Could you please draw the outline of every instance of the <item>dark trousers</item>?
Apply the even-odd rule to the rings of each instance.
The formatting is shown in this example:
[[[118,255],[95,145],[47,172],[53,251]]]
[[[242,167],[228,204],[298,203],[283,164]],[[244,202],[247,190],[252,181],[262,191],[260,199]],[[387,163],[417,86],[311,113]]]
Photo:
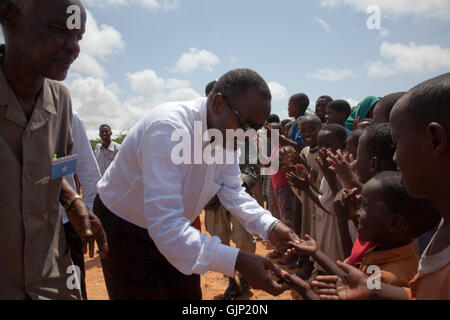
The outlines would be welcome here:
[[[80,280],[81,291],[83,300],[87,300],[86,284],[85,279],[86,274],[85,271],[84,253],[83,252],[81,240],[76,232],[70,222],[67,222],[64,226],[66,237],[67,242],[69,247],[71,257],[74,265],[79,267],[81,275]]]
[[[186,276],[173,267],[168,261],[158,250],[155,244],[149,235],[147,230],[130,223],[118,217],[105,206],[97,195],[94,204],[94,212],[100,219],[107,235],[109,248],[108,256],[102,261],[102,268],[110,300],[202,300],[202,294],[199,275]]]

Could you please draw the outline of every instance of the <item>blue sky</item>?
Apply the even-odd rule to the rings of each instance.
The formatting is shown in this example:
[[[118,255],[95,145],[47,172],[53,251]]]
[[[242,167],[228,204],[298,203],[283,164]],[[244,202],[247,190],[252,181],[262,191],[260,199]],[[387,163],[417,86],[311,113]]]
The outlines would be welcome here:
[[[290,95],[304,91],[310,98],[312,111],[317,97],[326,94],[338,99],[346,99],[353,105],[368,95],[382,96],[397,91],[404,91],[424,80],[450,70],[450,0],[311,0],[305,1],[293,0],[86,0],[82,1],[89,12],[86,35],[82,43],[82,54],[73,67],[65,83],[71,91],[74,106],[86,124],[90,137],[96,137],[99,124],[106,122],[112,125],[115,133],[129,128],[154,106],[165,101],[190,99],[203,94],[205,85],[230,70],[239,67],[251,68],[261,74],[270,85],[273,94],[272,111],[283,118],[287,117],[287,103]],[[381,30],[369,30],[366,23],[370,16],[365,10],[371,5],[377,5],[381,11]]]

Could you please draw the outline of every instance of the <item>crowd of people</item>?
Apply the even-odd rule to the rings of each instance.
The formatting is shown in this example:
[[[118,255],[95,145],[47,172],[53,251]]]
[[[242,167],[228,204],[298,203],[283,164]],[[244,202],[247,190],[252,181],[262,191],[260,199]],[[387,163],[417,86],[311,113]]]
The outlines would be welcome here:
[[[426,81],[407,91],[381,97],[369,96],[353,108],[344,100],[335,100],[325,94],[317,99],[315,114],[307,114],[310,101],[305,93],[294,94],[289,100],[288,113],[290,118],[282,121],[271,112],[271,92],[263,77],[249,69],[234,69],[207,86],[206,97],[184,102],[171,102],[154,108],[130,130],[122,145],[114,144],[110,125],[100,125],[99,132],[102,141],[93,152],[80,116],[72,110],[70,92],[61,84],[80,52],[79,42],[85,30],[86,14],[79,0],[5,0],[0,2],[0,21],[6,42],[0,48],[0,188],[3,196],[0,202],[0,288],[0,299],[88,299],[85,283],[84,253],[93,258],[96,241],[109,299],[155,299],[202,300],[200,275],[214,270],[229,277],[230,285],[224,295],[224,299],[235,299],[246,288],[261,289],[275,296],[289,289],[300,299],[450,299],[450,210],[447,198],[450,194],[450,72]],[[240,153],[235,140],[218,145],[212,130],[226,138],[227,130],[265,132],[267,139],[260,139],[258,145],[267,144],[269,164],[255,164],[248,158],[249,139]],[[171,137],[177,131],[193,146],[197,143],[197,123],[201,125],[201,148],[225,159],[231,154],[233,162],[198,163],[196,154],[183,155],[187,162],[175,163],[172,152],[180,146]],[[67,8],[70,4],[81,7],[82,25],[80,29],[67,29]],[[274,246],[267,259],[255,254],[255,236]],[[210,237],[199,230],[199,216],[203,210]],[[261,167],[269,167],[270,175],[261,175]],[[231,239],[238,248],[229,246]]]

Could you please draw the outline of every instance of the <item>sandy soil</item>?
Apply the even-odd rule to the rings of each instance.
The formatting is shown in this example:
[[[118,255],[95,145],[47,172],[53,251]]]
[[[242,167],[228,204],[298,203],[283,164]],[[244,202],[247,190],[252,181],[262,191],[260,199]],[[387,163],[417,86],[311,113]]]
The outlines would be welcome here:
[[[87,256],[85,257],[86,265],[86,281],[88,300],[108,300],[108,296],[105,285],[99,257],[97,254],[92,260]],[[224,292],[228,285],[228,279],[221,274],[214,272],[209,272],[201,277],[201,283],[204,300],[211,300],[218,299]],[[256,290],[252,289],[249,294],[247,294],[239,298],[241,300],[293,300],[290,291],[287,291],[279,296],[275,297],[260,290]],[[257,241],[257,245],[256,254],[264,256],[271,251],[271,247],[267,246],[261,241]],[[203,213],[201,217],[202,223],[202,232],[205,232],[203,221]]]

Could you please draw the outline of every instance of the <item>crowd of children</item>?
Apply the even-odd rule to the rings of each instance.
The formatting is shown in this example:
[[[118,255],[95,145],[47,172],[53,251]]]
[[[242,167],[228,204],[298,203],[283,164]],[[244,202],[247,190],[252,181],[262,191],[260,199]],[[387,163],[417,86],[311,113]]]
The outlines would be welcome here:
[[[268,255],[273,259],[281,259],[281,264],[297,261],[288,265],[293,274],[285,279],[296,294],[306,299],[450,299],[450,244],[449,205],[446,197],[450,191],[449,181],[450,169],[450,72],[423,83],[406,92],[393,93],[381,98],[369,96],[352,110],[347,101],[321,97],[317,102],[316,115],[305,115],[310,100],[303,94],[293,95],[289,105],[289,116],[295,116],[296,121],[281,121],[280,146],[273,146],[272,160],[279,151],[280,170],[271,176],[281,220],[295,230],[301,238],[282,258],[276,251]],[[278,125],[271,123],[266,129],[275,129]],[[290,131],[286,131],[287,125],[292,125]]]

